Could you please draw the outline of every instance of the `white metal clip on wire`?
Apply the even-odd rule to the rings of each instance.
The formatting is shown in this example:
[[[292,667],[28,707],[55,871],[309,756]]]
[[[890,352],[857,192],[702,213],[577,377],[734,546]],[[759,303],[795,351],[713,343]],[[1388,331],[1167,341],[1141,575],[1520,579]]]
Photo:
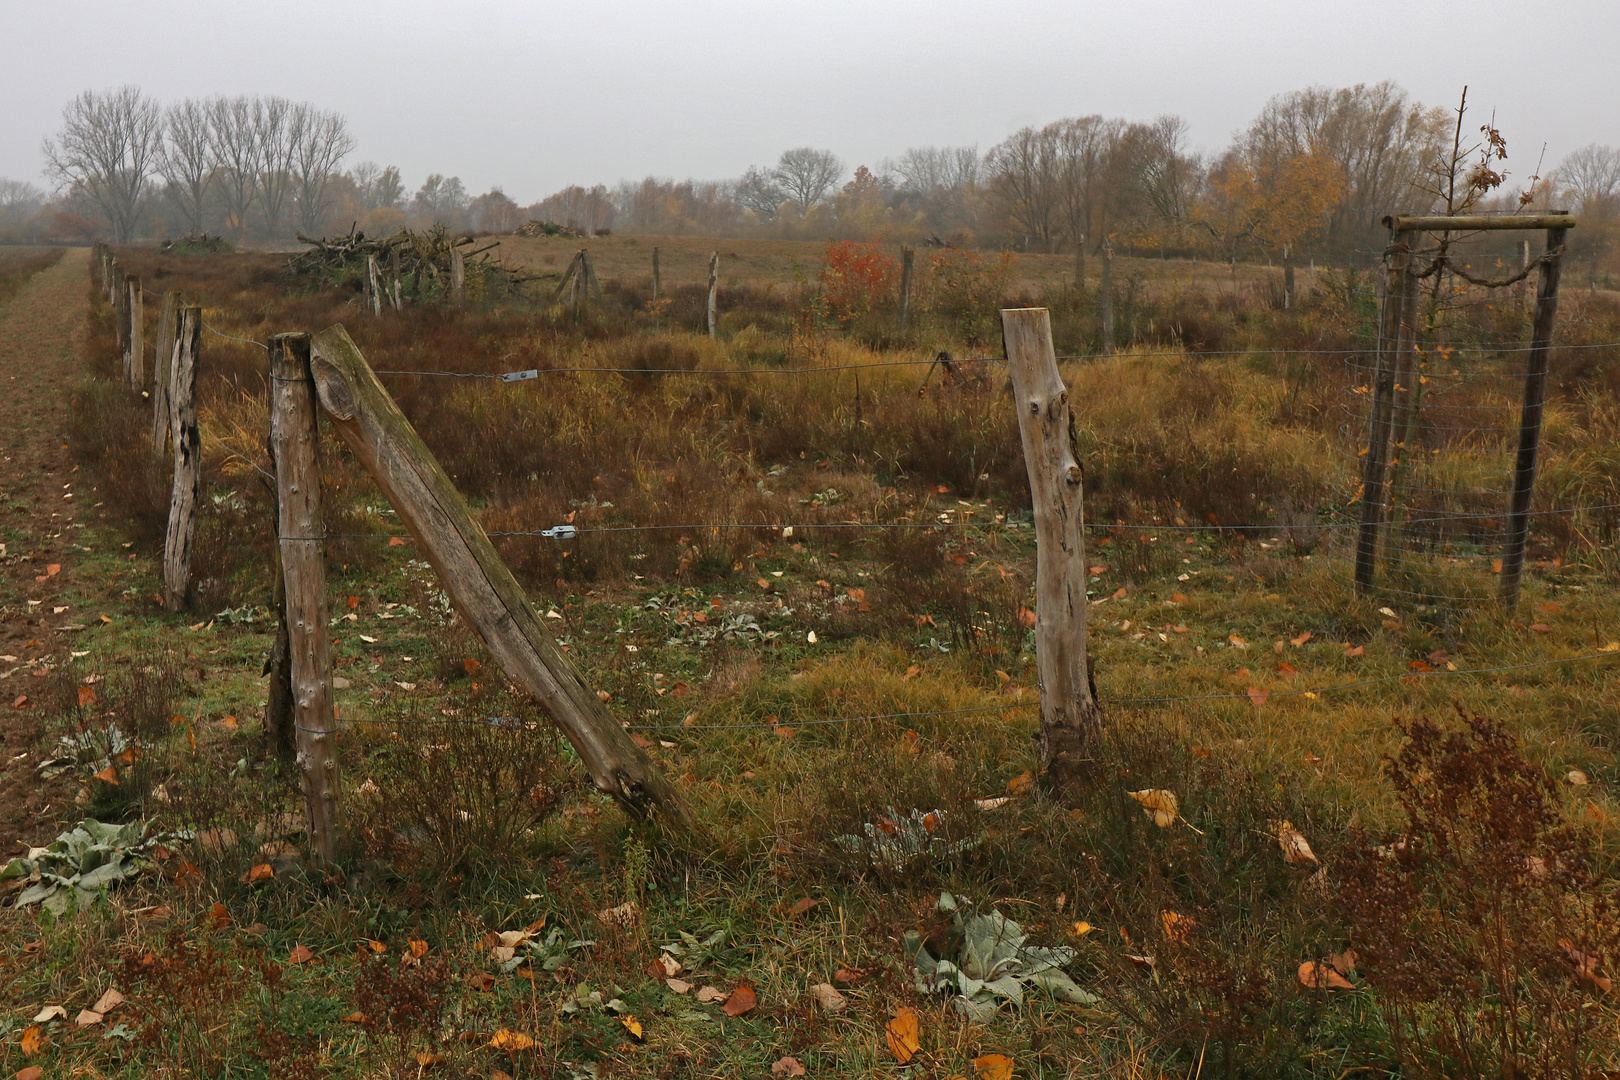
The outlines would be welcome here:
[[[528,369],[528,370],[506,373],[499,376],[502,381],[509,382],[523,381],[537,378],[539,373],[537,369]]]
[[[563,540],[576,538],[577,531],[574,525],[560,525],[553,528],[541,530],[540,535],[547,538]]]

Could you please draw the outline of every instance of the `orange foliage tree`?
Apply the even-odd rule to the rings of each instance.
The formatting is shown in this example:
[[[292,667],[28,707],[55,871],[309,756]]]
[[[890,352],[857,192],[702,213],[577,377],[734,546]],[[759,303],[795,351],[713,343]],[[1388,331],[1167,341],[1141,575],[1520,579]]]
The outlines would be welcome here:
[[[1212,171],[1209,197],[1194,215],[1194,224],[1204,229],[1227,256],[1235,260],[1246,243],[1267,252],[1287,244],[1296,246],[1322,229],[1329,210],[1339,203],[1347,187],[1343,168],[1326,154],[1312,152],[1285,158],[1268,167],[1255,167],[1235,154]]]
[[[831,241],[826,246],[823,266],[819,274],[820,294],[817,307],[820,315],[845,325],[868,314],[879,300],[893,294],[898,277],[899,265],[896,259],[883,253],[875,243],[859,243],[851,241]]]

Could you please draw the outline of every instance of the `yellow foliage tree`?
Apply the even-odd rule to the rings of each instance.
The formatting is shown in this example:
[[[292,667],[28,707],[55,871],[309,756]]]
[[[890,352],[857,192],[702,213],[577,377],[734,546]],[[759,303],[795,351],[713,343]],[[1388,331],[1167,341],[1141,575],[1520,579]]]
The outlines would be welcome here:
[[[1222,252],[1235,261],[1246,243],[1267,252],[1307,241],[1322,230],[1328,213],[1342,198],[1347,186],[1343,168],[1324,153],[1306,153],[1283,159],[1269,168],[1256,168],[1236,154],[1219,164],[1212,173],[1207,199],[1195,210],[1194,224],[1204,229]]]

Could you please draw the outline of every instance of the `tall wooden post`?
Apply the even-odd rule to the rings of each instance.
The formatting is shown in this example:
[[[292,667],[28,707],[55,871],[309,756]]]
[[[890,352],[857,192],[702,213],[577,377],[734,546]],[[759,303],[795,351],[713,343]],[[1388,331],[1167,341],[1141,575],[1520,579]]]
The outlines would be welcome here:
[[[1100,352],[1104,355],[1112,355],[1115,349],[1114,334],[1112,277],[1113,279],[1113,254],[1111,240],[1105,240],[1103,248],[1103,265],[1101,279],[1101,329]]]
[[[401,281],[401,262],[400,245],[396,243],[390,247],[390,267],[391,287],[390,292],[395,313],[402,311]]]
[[[1104,716],[1092,692],[1087,651],[1087,572],[1084,543],[1083,475],[1074,444],[1074,417],[1056,363],[1048,311],[1043,308],[1018,308],[1001,312],[1005,353],[1019,417],[1020,434],[1031,489],[1036,537],[1036,658],[1040,684],[1040,741],[1042,768],[1059,788],[1079,778],[1102,736]]]
[[[317,393],[330,425],[372,477],[421,548],[457,612],[481,638],[509,678],[537,700],[574,746],[597,788],[637,815],[655,809],[676,824],[690,825],[677,791],[614,718],[545,628],[535,610],[447,475],[367,364],[359,349],[339,324],[315,336],[311,342],[311,369]],[[289,595],[294,589],[291,563],[286,567]]]
[[[166,290],[163,294],[160,310],[154,359],[152,399],[153,420],[152,433],[152,454],[160,457],[170,450],[170,394],[177,329],[178,292]]]
[[[312,852],[326,860],[334,857],[339,831],[339,773],[331,685],[330,647],[324,572],[324,527],[321,514],[320,477],[316,454],[318,432],[315,389],[311,375],[309,334],[285,333],[271,336],[269,348],[271,386],[270,435],[276,466],[278,532],[289,638],[290,670],[298,763],[301,769]]]
[[[901,275],[899,287],[898,329],[903,332],[908,328],[910,307],[910,301],[914,269],[915,249],[908,247],[901,247]]]
[[[111,290],[110,300],[113,312],[116,345],[119,352],[122,378],[126,385],[129,385],[129,298],[128,278],[120,273],[115,266],[116,280]]]
[[[367,255],[367,295],[373,316],[381,317],[382,309],[381,288],[379,278],[379,271],[375,256]]]
[[[462,305],[464,297],[464,256],[460,249],[452,247],[450,254],[450,302],[458,308]]]
[[[656,301],[660,298],[661,290],[660,255],[660,249],[655,245],[652,249],[652,300]]]
[[[1384,507],[1383,493],[1387,454],[1393,422],[1393,396],[1401,339],[1406,322],[1405,305],[1409,290],[1406,281],[1409,269],[1413,269],[1409,252],[1410,232],[1393,233],[1386,260],[1385,291],[1372,379],[1368,445],[1363,460],[1361,523],[1358,535],[1355,579],[1356,591],[1364,593],[1372,588],[1375,575],[1378,536]]]
[[[1084,291],[1086,270],[1085,263],[1085,253],[1086,239],[1083,235],[1076,240],[1075,276],[1077,291]]]
[[[1539,267],[1531,345],[1528,356],[1518,447],[1507,531],[1503,552],[1500,594],[1503,607],[1510,611],[1516,609],[1528,539],[1528,518],[1533,497],[1544,405],[1550,346],[1557,307],[1562,258],[1568,229],[1552,228],[1546,231],[1546,258]]]
[[[709,281],[707,305],[707,324],[708,336],[712,339],[717,338],[717,298],[718,276],[718,252],[711,252],[709,264]]]
[[[588,249],[582,249],[580,255],[584,283],[589,292],[589,299],[593,300],[599,304],[602,299],[602,289],[594,269],[594,265]]]
[[[128,336],[124,360],[124,368],[128,387],[134,391],[140,391],[144,383],[144,295],[141,279],[137,276],[132,275],[126,278],[128,319]]]
[[[102,285],[108,305],[116,309],[120,277],[118,267],[110,248],[104,248],[102,255]]]
[[[202,324],[200,307],[188,306],[179,310],[169,394],[170,425],[173,451],[173,479],[164,558],[164,600],[166,611],[177,612],[188,607],[190,588],[190,565],[194,544],[198,507],[201,495],[201,449],[195,401],[195,393]]]

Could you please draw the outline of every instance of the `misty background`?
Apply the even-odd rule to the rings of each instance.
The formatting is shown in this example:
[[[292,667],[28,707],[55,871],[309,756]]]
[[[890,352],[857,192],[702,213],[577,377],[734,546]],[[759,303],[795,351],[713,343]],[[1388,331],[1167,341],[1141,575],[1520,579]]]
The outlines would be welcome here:
[[[925,238],[1044,251],[1105,239],[1250,259],[1286,242],[1326,251],[1354,246],[1382,210],[1424,205],[1423,173],[1451,137],[1461,87],[1470,86],[1464,145],[1492,118],[1509,146],[1497,209],[1510,209],[1537,174],[1536,206],[1569,193],[1599,209],[1620,190],[1620,115],[1607,52],[1620,37],[1620,8],[1609,3],[1358,4],[1254,2],[1218,7],[1181,0],[1134,3],[916,3],[548,5],[499,0],[460,4],[296,1],[280,4],[174,2],[138,9],[101,2],[0,7],[14,60],[0,73],[0,212],[14,239],[86,231],[123,239],[209,229],[241,240],[290,240],[294,231],[421,226],[507,231],[533,216],[584,230]],[[98,102],[120,87],[138,87],[142,103],[166,111],[147,179],[118,212],[61,159],[67,107],[88,90]],[[214,106],[216,116],[186,187],[173,164],[174,110]],[[237,122],[284,149],[256,164],[221,156],[223,101],[248,109]],[[265,113],[297,111],[327,133],[326,150],[298,155],[292,121],[266,129]],[[1256,202],[1282,197],[1312,225],[1252,222]]]

